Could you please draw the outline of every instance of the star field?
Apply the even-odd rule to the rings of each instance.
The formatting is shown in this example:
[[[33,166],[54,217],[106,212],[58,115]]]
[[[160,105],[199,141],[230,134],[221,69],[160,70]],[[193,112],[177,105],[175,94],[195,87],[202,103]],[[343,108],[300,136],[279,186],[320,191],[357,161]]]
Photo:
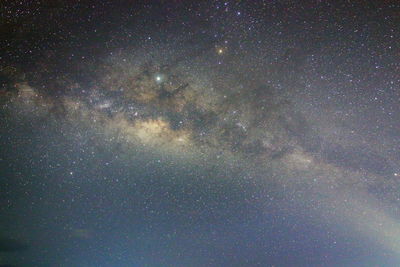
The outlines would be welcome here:
[[[88,1],[35,1],[23,2],[5,1],[0,11],[0,105],[0,170],[0,240],[11,238],[27,244],[28,249],[14,253],[0,252],[0,264],[24,266],[397,266],[400,261],[399,189],[400,131],[399,17],[400,5],[394,1],[253,1]]]

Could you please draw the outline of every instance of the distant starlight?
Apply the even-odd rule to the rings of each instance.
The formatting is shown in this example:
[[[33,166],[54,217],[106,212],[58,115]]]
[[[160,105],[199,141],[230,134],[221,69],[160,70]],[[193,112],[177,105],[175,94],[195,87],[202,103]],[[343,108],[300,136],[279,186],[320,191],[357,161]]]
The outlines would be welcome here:
[[[221,47],[217,46],[216,49],[217,54],[219,55],[223,55],[226,51],[227,50],[226,47]]]
[[[164,82],[166,78],[165,75],[161,74],[157,74],[155,77],[155,81],[158,83],[160,83]]]

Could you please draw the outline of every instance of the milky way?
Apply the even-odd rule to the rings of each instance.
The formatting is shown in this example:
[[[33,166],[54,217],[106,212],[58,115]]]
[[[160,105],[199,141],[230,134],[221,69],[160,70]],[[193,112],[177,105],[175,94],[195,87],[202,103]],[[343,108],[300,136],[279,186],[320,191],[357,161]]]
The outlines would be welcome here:
[[[49,182],[47,178],[29,180],[28,184],[47,184],[50,189],[58,183],[61,191],[79,202],[84,201],[78,193],[85,184],[100,184],[102,178],[111,180],[109,188],[98,204],[90,204],[89,213],[101,214],[106,205],[113,207],[126,192],[115,184],[123,182],[126,188],[136,190],[151,203],[164,203],[177,218],[192,218],[212,224],[227,224],[227,237],[247,223],[255,230],[265,217],[277,216],[283,222],[287,216],[298,216],[339,236],[338,241],[353,240],[375,245],[382,254],[371,257],[400,259],[400,227],[398,214],[400,165],[398,105],[399,87],[398,65],[392,57],[398,58],[398,37],[391,14],[396,5],[384,4],[376,11],[345,3],[332,6],[311,1],[303,6],[286,3],[240,3],[215,1],[210,5],[182,3],[166,4],[160,9],[167,12],[166,25],[159,21],[158,12],[152,4],[136,4],[137,11],[123,11],[120,17],[110,14],[107,24],[100,16],[106,7],[97,7],[93,13],[80,6],[73,16],[86,17],[88,13],[97,18],[82,31],[91,33],[86,41],[79,41],[79,31],[47,50],[34,52],[25,65],[14,59],[21,50],[10,48],[1,66],[2,84],[1,94],[2,112],[3,139],[8,143],[7,147],[38,147],[40,152],[32,154],[33,169],[42,168],[47,177],[60,176]],[[336,254],[336,238],[326,252],[326,258],[318,257],[313,261],[304,260],[306,252],[299,252],[303,260],[282,261],[281,254],[260,252],[275,247],[250,238],[253,249],[250,253],[257,260],[247,262],[237,255],[236,266],[266,266],[273,263],[291,266],[298,261],[300,265],[319,264],[331,265],[356,264]],[[160,252],[160,261],[150,259],[152,251],[141,250],[141,263],[159,267],[160,262],[172,266],[235,266],[232,259],[218,261],[208,254],[195,254],[195,264],[170,252]],[[197,224],[176,218],[178,225],[177,243],[196,237],[200,250],[204,249],[203,242],[224,247],[223,253],[233,253],[229,246],[189,228]],[[70,238],[92,240],[102,223],[95,227],[84,225],[75,226],[68,220],[63,227],[69,229]],[[183,200],[197,193],[176,193],[180,188],[197,183],[208,199]],[[49,12],[59,19],[63,9],[73,8],[67,4],[53,7],[37,7],[44,17]],[[30,30],[19,28],[14,33],[21,36],[8,38],[9,45],[22,43],[24,39],[35,38],[18,32]],[[33,133],[24,144],[15,133],[21,131]],[[354,25],[346,24],[353,16],[345,12],[350,5],[356,17]],[[306,16],[308,4],[322,13]],[[137,266],[127,257],[117,266]],[[145,209],[142,216],[151,218],[147,204],[136,204]],[[163,208],[155,207],[155,217],[164,218]],[[144,177],[168,177],[152,184]],[[122,204],[126,210],[133,209],[135,201],[133,196],[131,202]],[[150,233],[144,240],[150,244],[157,239]],[[237,204],[237,213],[254,219],[248,220],[233,215]],[[79,193],[91,195],[89,203],[96,202],[96,193]],[[63,35],[68,26],[60,26],[58,34]],[[342,249],[357,247],[350,241]],[[377,17],[387,19],[387,25],[381,24]],[[24,179],[13,176],[21,187]],[[160,196],[156,192],[161,188],[168,193]],[[361,262],[370,258],[356,255]],[[72,147],[62,157],[64,147]],[[32,15],[20,14],[21,20]],[[268,231],[280,223],[272,223]],[[133,178],[138,172],[143,178]]]

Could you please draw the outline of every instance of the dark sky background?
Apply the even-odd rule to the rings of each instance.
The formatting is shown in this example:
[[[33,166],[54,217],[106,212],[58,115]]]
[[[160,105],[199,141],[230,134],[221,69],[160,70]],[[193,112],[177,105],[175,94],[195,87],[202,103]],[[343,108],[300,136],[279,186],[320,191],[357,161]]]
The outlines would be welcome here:
[[[272,1],[182,1],[3,1],[0,7],[0,265],[52,267],[83,267],[274,266],[400,266],[400,4],[396,1]]]

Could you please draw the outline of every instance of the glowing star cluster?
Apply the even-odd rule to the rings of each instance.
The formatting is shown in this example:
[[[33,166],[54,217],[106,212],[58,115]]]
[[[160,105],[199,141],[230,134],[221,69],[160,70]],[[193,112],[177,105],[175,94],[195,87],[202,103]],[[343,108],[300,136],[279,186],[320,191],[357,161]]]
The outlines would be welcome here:
[[[190,145],[190,134],[184,130],[175,130],[171,129],[170,124],[161,118],[155,119],[136,120],[133,124],[121,115],[118,115],[110,121],[108,127],[115,129],[119,129],[127,139],[135,142],[150,146],[157,150],[161,150],[165,149],[170,150],[181,151],[186,146]]]

